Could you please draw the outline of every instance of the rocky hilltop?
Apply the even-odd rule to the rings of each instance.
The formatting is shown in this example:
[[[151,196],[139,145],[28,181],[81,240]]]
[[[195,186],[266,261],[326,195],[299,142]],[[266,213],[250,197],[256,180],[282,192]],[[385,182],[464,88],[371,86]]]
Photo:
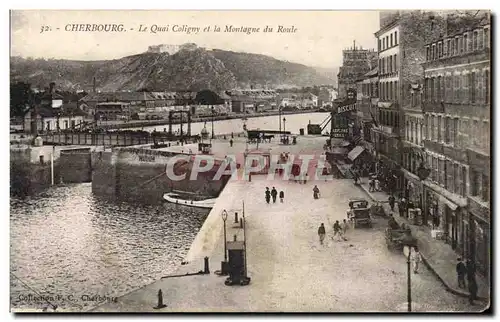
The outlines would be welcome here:
[[[11,69],[10,76],[12,82],[19,81],[29,82],[34,88],[43,88],[52,81],[56,82],[59,88],[67,90],[91,90],[95,78],[97,90],[105,91],[130,90],[187,90],[198,91],[204,89],[220,90],[238,87],[261,86],[265,85],[275,88],[294,86],[307,86],[335,83],[334,77],[330,77],[322,71],[304,65],[282,61],[263,55],[235,52],[215,49],[209,50],[202,48],[180,49],[172,54],[166,52],[147,52],[114,60],[96,61],[83,61],[46,59],[27,59],[19,57],[11,57],[10,65]]]

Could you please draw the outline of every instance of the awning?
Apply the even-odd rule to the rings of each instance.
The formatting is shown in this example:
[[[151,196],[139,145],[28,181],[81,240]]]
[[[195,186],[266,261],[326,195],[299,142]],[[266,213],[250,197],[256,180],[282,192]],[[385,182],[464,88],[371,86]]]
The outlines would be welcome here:
[[[348,154],[348,158],[352,161],[353,161],[361,155],[361,153],[365,150],[364,147],[360,146],[356,146],[355,148],[351,150]]]
[[[351,143],[345,140],[343,140],[340,144],[340,146],[346,147],[347,146],[351,145]]]
[[[440,201],[445,204],[453,211],[455,211],[458,207],[459,206],[450,201],[446,198],[442,196],[440,196]]]

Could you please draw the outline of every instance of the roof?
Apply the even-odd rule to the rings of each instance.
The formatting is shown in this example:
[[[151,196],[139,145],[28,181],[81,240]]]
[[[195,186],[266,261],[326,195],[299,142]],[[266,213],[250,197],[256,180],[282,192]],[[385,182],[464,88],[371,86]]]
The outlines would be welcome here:
[[[59,117],[73,116],[71,117],[80,116],[84,116],[88,115],[78,107],[76,102],[71,102],[69,103],[65,103],[59,108],[52,108],[43,106],[39,106],[37,109],[38,114],[43,118],[48,118],[60,116]],[[34,107],[29,108],[25,114],[34,109]]]
[[[100,102],[96,104],[99,105],[115,105],[119,104],[124,105],[130,105],[130,102],[112,101],[114,102]]]
[[[81,99],[81,101],[87,102],[92,101],[100,102],[115,101],[148,101],[157,99],[154,96],[147,92],[103,92],[99,93],[91,93]]]
[[[177,93],[175,92],[150,92],[149,94],[155,98],[160,100],[162,99],[166,100],[167,99],[175,100],[177,97]]]

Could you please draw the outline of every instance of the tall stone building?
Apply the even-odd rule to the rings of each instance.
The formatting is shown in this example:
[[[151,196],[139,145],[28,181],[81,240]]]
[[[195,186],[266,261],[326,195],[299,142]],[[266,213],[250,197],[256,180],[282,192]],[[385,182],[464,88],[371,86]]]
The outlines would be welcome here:
[[[394,192],[406,192],[405,175],[401,168],[404,157],[403,145],[401,138],[404,127],[405,113],[408,113],[419,120],[420,134],[423,123],[423,115],[413,100],[415,93],[411,88],[417,89],[422,80],[423,70],[421,65],[425,60],[425,44],[444,35],[446,31],[446,23],[443,16],[435,12],[413,11],[391,11],[380,13],[380,28],[375,34],[378,41],[378,64],[379,100],[374,110],[378,126],[373,128],[374,136],[374,142],[380,166],[384,175],[383,181],[387,183],[387,190]]]
[[[459,255],[475,259],[478,271],[488,278],[490,263],[490,214],[491,172],[490,157],[491,63],[490,13],[475,11],[449,17],[445,36],[425,45],[426,61],[423,65],[425,78],[423,108],[425,123],[425,139],[423,143],[425,148],[427,165],[431,170],[431,174],[427,180],[423,180],[424,205],[424,222],[434,229],[443,233],[445,240]]]
[[[357,47],[355,41],[354,42],[353,47],[343,50],[343,65],[339,68],[338,79],[338,98],[346,98],[348,88],[349,89],[356,89],[356,81],[365,74],[371,70],[376,61],[376,53],[374,50],[364,49],[361,47]]]

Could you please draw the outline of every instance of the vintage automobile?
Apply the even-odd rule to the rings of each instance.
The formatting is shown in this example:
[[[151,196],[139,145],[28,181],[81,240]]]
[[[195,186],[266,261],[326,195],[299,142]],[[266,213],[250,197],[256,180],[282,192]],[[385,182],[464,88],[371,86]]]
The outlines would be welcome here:
[[[372,220],[370,214],[370,209],[368,206],[368,200],[359,198],[361,199],[349,199],[349,209],[347,212],[348,221],[349,219],[353,224],[354,228],[361,226],[366,226],[372,228]]]

